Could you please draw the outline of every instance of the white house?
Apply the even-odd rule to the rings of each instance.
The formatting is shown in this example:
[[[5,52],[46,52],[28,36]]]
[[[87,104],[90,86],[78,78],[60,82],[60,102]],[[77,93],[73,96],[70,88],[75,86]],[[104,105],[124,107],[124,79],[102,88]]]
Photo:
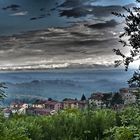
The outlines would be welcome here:
[[[103,98],[103,94],[99,93],[93,93],[89,99],[89,105],[94,106],[98,108],[102,108],[100,107],[104,106],[102,99]]]
[[[12,111],[8,108],[7,108],[3,110],[4,116],[5,118],[9,118],[12,114]]]
[[[124,101],[125,106],[126,105],[136,103],[136,96],[127,88],[123,88],[119,90],[121,91],[120,92]]]

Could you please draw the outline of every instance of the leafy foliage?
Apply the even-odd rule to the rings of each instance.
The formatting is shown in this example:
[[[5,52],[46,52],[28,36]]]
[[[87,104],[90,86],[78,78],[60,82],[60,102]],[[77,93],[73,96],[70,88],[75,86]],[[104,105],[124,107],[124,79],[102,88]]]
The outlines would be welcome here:
[[[124,100],[123,102],[122,96],[118,93],[114,94],[114,95],[111,102],[112,105],[119,104],[123,104]]]
[[[129,65],[135,61],[140,60],[140,7],[139,7],[136,6],[131,9],[129,8],[123,7],[127,13],[126,15],[121,13],[112,12],[115,16],[120,17],[125,19],[125,23],[124,32],[119,36],[120,40],[119,41],[123,46],[124,47],[128,47],[129,53],[128,55],[124,54],[120,49],[113,49],[116,55],[120,56],[123,59],[119,60],[116,60],[115,63],[115,67],[117,67],[122,64],[124,64],[126,72],[128,69]],[[133,84],[134,82],[139,88],[140,86],[140,78],[137,77],[140,77],[140,64],[138,64],[138,71],[135,71],[135,72],[132,78],[128,81],[129,85]],[[138,2],[140,2],[140,0],[135,0]]]
[[[140,87],[140,69],[139,71],[135,71],[132,78],[128,81],[129,85],[131,86]]]
[[[5,83],[0,83],[0,100],[2,100],[6,97],[4,89],[8,87],[5,86]]]
[[[83,111],[76,109],[70,109],[64,110],[53,116],[16,116],[16,115],[8,119],[6,119],[1,116],[0,117],[0,140],[47,140],[93,140],[129,140],[139,140],[140,138],[140,108],[135,106],[131,106],[133,107],[128,107],[119,111],[116,112],[110,109],[103,109],[91,110],[87,109]]]
[[[139,107],[131,106],[133,107],[129,107],[125,109],[120,112],[119,113],[118,115],[121,123],[117,124],[112,128],[105,131],[106,138],[109,139],[107,138],[114,140],[139,140],[140,138],[140,116],[139,118],[140,113],[140,109]]]

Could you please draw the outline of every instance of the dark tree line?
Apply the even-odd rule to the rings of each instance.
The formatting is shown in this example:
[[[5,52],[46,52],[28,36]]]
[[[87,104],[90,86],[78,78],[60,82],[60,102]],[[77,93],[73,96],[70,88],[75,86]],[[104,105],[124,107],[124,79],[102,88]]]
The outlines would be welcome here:
[[[128,70],[130,63],[133,63],[135,61],[140,60],[140,7],[136,6],[132,7],[134,8],[129,8],[123,7],[127,13],[128,14],[125,14],[113,12],[111,13],[118,17],[124,18],[125,22],[125,25],[123,33],[119,36],[119,41],[123,46],[124,47],[128,47],[129,51],[129,53],[130,54],[126,55],[119,49],[113,49],[116,55],[120,56],[121,58],[120,60],[116,60],[115,63],[115,67],[117,67],[122,64],[124,64],[126,72]],[[128,82],[129,86],[134,85],[137,87],[140,87],[140,64],[138,64],[138,68],[134,73],[132,77]],[[135,0],[139,3],[140,3],[140,0]],[[126,39],[127,37],[127,41]]]
[[[4,89],[8,87],[5,86],[5,83],[0,83],[0,101],[4,99],[6,96]]]

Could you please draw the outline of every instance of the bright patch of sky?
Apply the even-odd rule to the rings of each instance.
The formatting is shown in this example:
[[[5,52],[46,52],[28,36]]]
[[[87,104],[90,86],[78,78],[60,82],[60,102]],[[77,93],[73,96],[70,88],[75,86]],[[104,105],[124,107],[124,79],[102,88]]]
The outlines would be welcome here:
[[[106,6],[111,5],[126,5],[130,3],[135,3],[135,0],[100,0],[96,2],[91,3],[93,4],[91,5],[102,5]]]

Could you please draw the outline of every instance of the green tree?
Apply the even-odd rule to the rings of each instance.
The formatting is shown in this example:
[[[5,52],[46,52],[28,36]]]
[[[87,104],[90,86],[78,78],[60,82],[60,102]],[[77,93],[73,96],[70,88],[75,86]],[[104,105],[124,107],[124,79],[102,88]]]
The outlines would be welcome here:
[[[86,99],[85,95],[83,94],[81,98],[81,101],[85,101]]]
[[[129,65],[135,61],[140,60],[140,7],[136,6],[132,7],[134,8],[129,8],[123,7],[127,13],[126,15],[119,13],[113,12],[113,14],[119,17],[124,18],[125,22],[124,32],[118,37],[120,38],[119,42],[122,43],[123,47],[128,47],[129,53],[130,54],[125,54],[119,49],[113,49],[113,50],[116,54],[117,55],[121,57],[123,59],[117,60],[115,62],[115,66],[120,66],[118,65],[124,64],[126,72],[128,69]],[[140,64],[138,64],[138,70],[136,71],[135,72],[132,78],[132,79],[129,80],[129,84],[134,83],[139,87],[140,87]],[[139,3],[140,1],[140,0],[135,0]],[[128,38],[126,41],[126,37]]]
[[[119,104],[123,104],[124,100],[123,102],[122,96],[118,93],[115,93],[111,101],[111,105]]]
[[[136,87],[140,87],[140,69],[139,71],[135,71],[132,78],[128,81],[129,86],[132,87],[132,86]]]
[[[106,140],[110,139],[111,140],[140,140],[140,116],[139,118],[140,114],[140,108],[136,106],[131,106],[133,107],[128,107],[122,110],[121,110],[118,112],[116,114],[119,120],[119,124],[116,118],[117,124],[117,126],[115,126],[107,130],[105,130],[105,137],[107,137]]]
[[[3,100],[6,96],[4,89],[8,87],[5,86],[5,83],[0,83],[0,100]]]

